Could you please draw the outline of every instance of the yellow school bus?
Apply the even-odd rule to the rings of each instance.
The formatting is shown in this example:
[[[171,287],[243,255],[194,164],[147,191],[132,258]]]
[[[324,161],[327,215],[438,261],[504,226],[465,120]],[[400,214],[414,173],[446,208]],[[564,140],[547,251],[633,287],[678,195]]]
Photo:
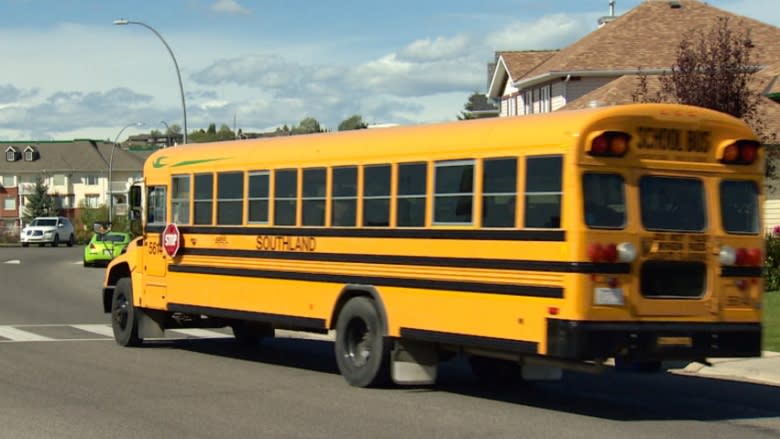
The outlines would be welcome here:
[[[528,379],[556,379],[565,368],[597,369],[613,357],[617,363],[656,371],[663,360],[758,356],[761,348],[763,151],[751,130],[737,118],[702,108],[668,104],[638,104],[539,115],[178,146],[157,151],[146,160],[144,175],[144,206],[134,201],[133,212],[142,211],[143,235],[107,267],[102,292],[104,311],[110,314],[117,343],[133,347],[170,329],[186,327],[231,327],[238,342],[253,344],[281,329],[335,334],[334,350],[340,373],[353,386],[434,382],[437,364],[455,354],[468,356],[475,374],[492,378],[509,372]]]

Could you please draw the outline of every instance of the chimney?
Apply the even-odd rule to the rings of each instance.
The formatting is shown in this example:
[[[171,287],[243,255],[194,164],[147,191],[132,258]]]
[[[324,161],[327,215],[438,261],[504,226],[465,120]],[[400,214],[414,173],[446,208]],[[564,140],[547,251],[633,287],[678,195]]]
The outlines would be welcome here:
[[[602,27],[608,23],[618,18],[615,15],[615,6],[616,0],[609,0],[609,15],[598,18],[598,28]]]

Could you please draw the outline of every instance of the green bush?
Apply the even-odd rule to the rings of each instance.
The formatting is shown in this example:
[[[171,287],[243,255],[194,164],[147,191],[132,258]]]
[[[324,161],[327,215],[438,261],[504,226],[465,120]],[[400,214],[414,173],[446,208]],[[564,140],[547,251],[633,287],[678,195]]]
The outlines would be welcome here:
[[[766,237],[766,257],[764,262],[763,273],[765,284],[765,291],[775,291],[780,289],[780,238],[774,233],[769,233]]]

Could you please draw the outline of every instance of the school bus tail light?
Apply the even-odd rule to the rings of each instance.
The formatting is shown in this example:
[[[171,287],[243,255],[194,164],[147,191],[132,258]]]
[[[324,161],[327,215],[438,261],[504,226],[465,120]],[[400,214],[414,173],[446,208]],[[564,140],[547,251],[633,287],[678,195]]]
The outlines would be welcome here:
[[[763,254],[760,248],[739,248],[735,249],[729,246],[722,246],[719,255],[719,259],[722,265],[762,266],[763,262]]]
[[[591,142],[587,150],[588,154],[593,156],[608,157],[621,157],[625,155],[628,150],[628,146],[631,136],[627,133],[615,131],[607,131],[595,137]]]
[[[587,248],[587,254],[589,259],[593,262],[607,262],[612,263],[616,262],[631,263],[636,257],[636,249],[633,244],[626,242],[618,244],[611,243],[607,244],[595,243],[590,243]]]
[[[740,140],[721,146],[719,153],[719,158],[722,163],[727,164],[752,164],[756,159],[758,155],[758,150],[761,145],[758,141],[748,140]]]

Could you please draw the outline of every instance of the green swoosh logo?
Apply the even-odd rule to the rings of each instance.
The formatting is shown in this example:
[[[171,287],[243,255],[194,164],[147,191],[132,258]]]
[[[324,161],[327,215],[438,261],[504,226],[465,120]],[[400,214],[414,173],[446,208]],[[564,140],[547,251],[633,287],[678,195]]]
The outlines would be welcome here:
[[[200,159],[198,160],[187,160],[175,163],[171,165],[162,161],[168,158],[165,156],[160,156],[151,164],[155,168],[159,168],[167,166],[174,167],[178,167],[187,166],[218,161],[227,159],[225,158]]]
[[[168,157],[165,156],[160,156],[152,164],[154,168],[160,168],[167,165],[163,162],[163,160]]]

